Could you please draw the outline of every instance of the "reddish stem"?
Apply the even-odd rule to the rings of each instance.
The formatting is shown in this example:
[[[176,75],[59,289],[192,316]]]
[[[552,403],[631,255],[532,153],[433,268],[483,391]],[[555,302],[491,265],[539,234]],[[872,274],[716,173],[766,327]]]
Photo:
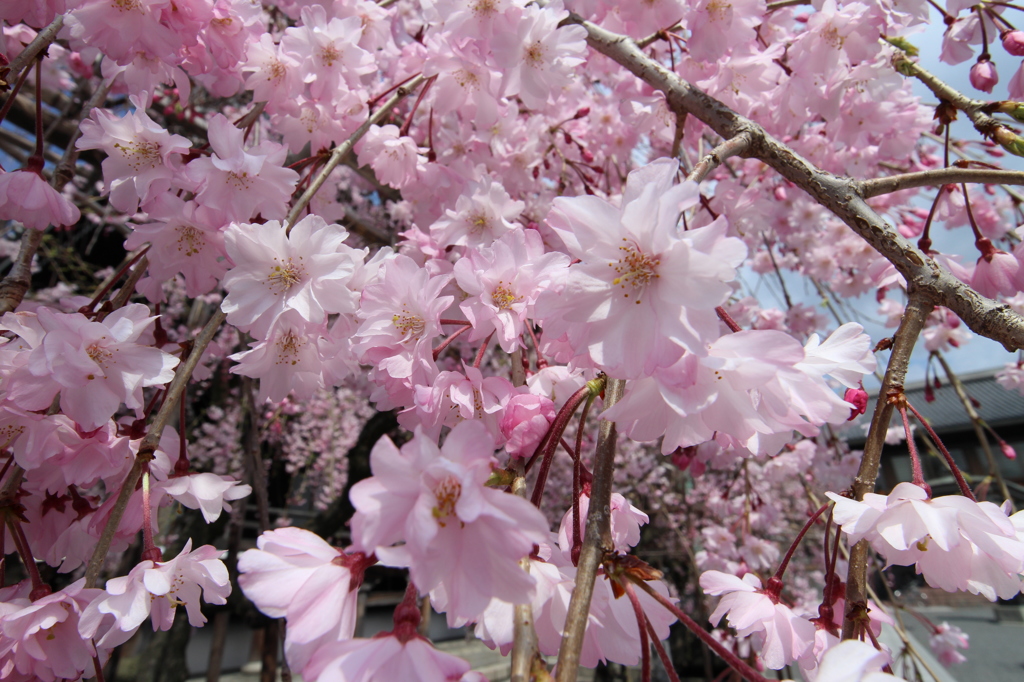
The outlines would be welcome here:
[[[906,408],[901,405],[898,407],[904,427],[906,439],[912,467],[912,483],[922,488],[930,493],[930,488],[923,478],[922,466],[914,437],[911,430]]]
[[[153,537],[152,524],[152,513],[150,497],[150,479],[148,463],[142,475],[142,485],[143,537],[144,543],[142,555],[142,559],[158,562],[162,559],[162,553],[155,545]]]
[[[971,206],[967,190],[966,184],[961,184],[961,188],[964,195],[965,207],[976,241],[980,241],[984,238],[979,229]]]
[[[23,70],[3,106],[0,110],[0,124],[4,121],[6,117],[13,105],[24,83],[32,70],[32,66]],[[34,67],[38,69],[38,64]]]
[[[742,331],[742,328],[736,323],[722,306],[719,306],[714,309],[718,316],[728,327],[734,333]]]
[[[974,495],[952,457],[938,436],[930,425],[912,405],[908,402],[907,407],[915,416],[926,430],[938,448],[945,459],[953,475],[956,480],[962,494],[973,501],[977,501]]]
[[[486,338],[480,348],[475,358],[473,366],[474,368],[478,368],[481,366],[484,355],[495,332],[491,332]]]
[[[727,648],[701,627],[687,614],[643,581],[627,576],[635,583],[679,619],[684,625],[727,663],[731,667],[743,677],[752,682],[767,682],[769,681],[748,664]]]
[[[596,394],[591,393],[586,400],[580,419],[576,437],[575,450],[573,454],[574,465],[573,470],[573,496],[572,519],[573,527],[571,557],[573,565],[577,565],[582,545],[580,526],[580,513],[579,502],[582,491],[581,481],[582,469],[581,455],[584,426]]]
[[[537,366],[538,370],[548,367],[548,363],[542,356],[539,345],[539,340],[534,331],[533,325],[528,323],[526,327],[530,335],[536,351],[537,359]]]
[[[400,130],[400,136],[404,136],[408,135],[414,116],[420,104],[432,85],[436,81],[437,77],[436,75],[427,79],[416,100],[408,117]]]
[[[640,638],[640,642],[642,655],[641,674],[641,682],[650,682],[651,678],[650,644],[649,634],[645,625],[649,624],[634,588],[628,581],[621,584],[632,605],[637,621]]]
[[[818,519],[823,512],[831,506],[830,504],[825,504],[812,514],[801,530],[789,549],[772,580],[776,580],[781,581],[787,567],[797,547],[805,535]]]
[[[664,647],[658,638],[650,621],[645,614],[644,619],[646,629],[657,653],[669,678],[670,682],[681,682],[675,670],[673,664]]]
[[[545,437],[538,447],[538,451],[541,455],[541,462],[540,469],[531,500],[535,506],[539,507],[555,450],[562,434],[575,411],[591,391],[590,385],[586,385],[574,393],[558,412]]]
[[[460,335],[472,329],[472,325],[465,324],[465,326],[455,331],[445,339],[433,350],[432,354],[433,360],[436,361],[443,351]]]
[[[28,542],[21,528],[20,521],[9,512],[6,516],[7,525],[10,529],[12,538],[26,571],[29,575],[32,587],[29,597],[32,602],[49,595],[52,591],[49,585],[42,581]]]
[[[78,312],[85,314],[91,313],[99,302],[113,287],[136,263],[140,258],[148,252],[150,246],[146,245],[143,249],[124,266],[92,299],[89,304],[80,308]]]

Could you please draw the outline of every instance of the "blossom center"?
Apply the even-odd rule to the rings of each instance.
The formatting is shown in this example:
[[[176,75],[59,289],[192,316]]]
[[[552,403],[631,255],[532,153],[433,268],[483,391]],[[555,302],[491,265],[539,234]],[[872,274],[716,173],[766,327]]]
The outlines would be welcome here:
[[[464,88],[475,91],[479,88],[479,79],[476,73],[464,69],[460,69],[453,74],[454,78],[459,85]]]
[[[252,181],[247,172],[242,172],[241,175],[231,170],[228,174],[229,182],[234,185],[236,189],[247,189],[251,186]]]
[[[455,515],[455,507],[461,495],[461,483],[451,475],[445,478],[435,487],[434,492],[437,504],[432,511],[433,516],[437,519],[440,526],[443,527],[447,526],[444,520]]]
[[[266,280],[267,285],[272,289],[276,289],[275,295],[287,292],[294,285],[302,281],[305,276],[305,267],[300,263],[296,265],[290,257],[286,262],[281,262],[272,266],[271,271]]]
[[[327,66],[329,67],[333,66],[334,62],[340,57],[340,53],[336,46],[332,44],[323,48],[320,54],[321,61]]]
[[[522,300],[522,296],[516,296],[514,292],[501,281],[493,291],[491,296],[493,304],[500,310],[510,310],[514,304]]]
[[[113,357],[113,353],[95,343],[87,347],[86,351],[91,360],[104,369],[108,368],[108,363]]]
[[[275,59],[267,66],[268,81],[279,81],[283,80],[286,74],[286,67],[280,60]]]
[[[543,45],[539,40],[531,45],[525,50],[524,59],[528,65],[534,68],[537,68],[542,66],[545,60],[544,59],[545,50]]]
[[[637,297],[635,303],[640,304],[640,297],[647,286],[660,277],[656,270],[661,260],[657,257],[646,254],[633,245],[625,245],[618,247],[622,255],[616,263],[609,263],[617,275],[612,281],[612,285],[619,286],[625,290],[628,284]],[[627,292],[623,294],[625,298],[629,298],[631,293]],[[624,237],[623,241],[627,241]]]
[[[113,0],[111,7],[123,12],[137,10],[141,10],[141,4],[139,0]]]
[[[298,363],[298,357],[301,349],[305,344],[305,338],[296,334],[294,330],[290,329],[280,336],[276,342],[278,353],[278,359],[276,364],[295,365]]]
[[[153,141],[136,141],[134,144],[128,143],[127,144],[115,143],[114,148],[119,150],[126,163],[136,171],[145,166],[151,168],[157,167],[160,159],[161,146],[159,142]]]
[[[471,6],[471,10],[478,18],[484,18],[496,13],[497,9],[495,0],[478,0]]]
[[[395,327],[403,336],[403,341],[417,338],[422,335],[425,330],[426,325],[422,317],[410,312],[407,307],[403,307],[402,312],[394,315],[392,319]]]
[[[731,4],[717,0],[712,0],[706,7],[705,9],[709,17],[714,21],[721,21],[726,19],[728,12],[731,8]]]
[[[205,245],[205,239],[201,230],[191,225],[183,225],[177,228],[179,234],[178,243],[178,252],[184,252],[185,256],[191,257],[199,253]]]

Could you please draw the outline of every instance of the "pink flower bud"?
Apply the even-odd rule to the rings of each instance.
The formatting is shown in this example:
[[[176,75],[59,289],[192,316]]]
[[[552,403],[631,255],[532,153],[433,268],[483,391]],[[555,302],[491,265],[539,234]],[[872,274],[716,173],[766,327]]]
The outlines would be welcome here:
[[[999,443],[1000,448],[1006,457],[1011,460],[1016,459],[1017,455],[1016,451],[1010,444],[1003,440],[1000,440]]]
[[[981,59],[971,68],[969,76],[972,86],[977,89],[987,93],[991,93],[994,87],[998,82],[998,75],[994,64],[990,61],[986,59]]]
[[[531,394],[520,394],[512,397],[509,401],[499,426],[502,433],[508,440],[505,447],[511,456],[530,457],[541,442],[556,414],[553,402],[548,398]]]
[[[1010,54],[1014,56],[1024,56],[1024,31],[1016,30],[1003,32],[1001,38],[1004,49]]]
[[[924,389],[924,400],[928,403],[934,402],[936,398],[931,383],[926,383]]]
[[[865,413],[867,408],[868,398],[868,393],[861,387],[856,388],[850,388],[845,391],[844,400],[851,405],[851,413],[848,421],[855,419],[857,416]]]

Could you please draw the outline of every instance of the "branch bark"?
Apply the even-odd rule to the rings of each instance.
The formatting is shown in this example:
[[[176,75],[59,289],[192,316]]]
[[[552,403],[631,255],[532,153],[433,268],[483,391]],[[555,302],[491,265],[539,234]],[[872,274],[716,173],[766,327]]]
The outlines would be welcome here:
[[[8,72],[3,79],[9,83],[13,83],[24,69],[30,64],[40,52],[44,52],[53,41],[63,26],[65,16],[61,13],[47,27],[40,31],[18,56],[11,61]]]
[[[910,298],[899,327],[896,331],[889,361],[877,399],[859,469],[852,486],[854,499],[861,501],[865,494],[874,490],[885,440],[894,407],[888,400],[890,390],[902,390],[911,354],[926,320],[934,306],[927,298],[911,289]],[[846,615],[843,628],[843,639],[853,638],[860,609],[866,609],[867,595],[867,572],[870,564],[869,547],[866,541],[862,541],[853,546],[850,553],[846,592]]]
[[[990,184],[1024,185],[1024,172],[1003,170],[966,168],[954,167],[896,175],[888,177],[865,180],[858,183],[857,192],[866,199],[893,192],[920,187],[967,183]]]
[[[749,148],[751,143],[751,135],[744,131],[735,137],[727,139],[717,146],[699,161],[688,176],[686,180],[700,183],[728,158],[735,156],[743,156]],[[1024,181],[1024,173],[1021,173],[1022,181]]]
[[[556,682],[572,682],[576,680],[583,640],[589,620],[589,611],[597,572],[605,555],[613,550],[610,523],[610,502],[613,480],[615,447],[617,434],[614,422],[601,421],[599,429],[594,466],[591,497],[584,538],[577,568],[576,583],[567,610],[565,629],[559,649],[556,672]],[[606,408],[611,407],[622,397],[625,381],[618,379],[609,379],[606,385],[604,397]]]
[[[693,115],[726,140],[748,133],[752,141],[746,156],[759,159],[806,192],[845,223],[895,266],[910,288],[936,305],[948,307],[974,332],[1001,343],[1010,351],[1024,348],[1024,319],[1007,306],[988,299],[954,277],[912,244],[870,207],[858,191],[859,183],[854,179],[836,176],[820,169],[774,138],[760,126],[682,79],[642,52],[628,37],[608,31],[571,13],[566,22],[582,25],[588,32],[588,44],[595,50],[617,62],[646,83],[665,94],[668,106],[675,113]]]

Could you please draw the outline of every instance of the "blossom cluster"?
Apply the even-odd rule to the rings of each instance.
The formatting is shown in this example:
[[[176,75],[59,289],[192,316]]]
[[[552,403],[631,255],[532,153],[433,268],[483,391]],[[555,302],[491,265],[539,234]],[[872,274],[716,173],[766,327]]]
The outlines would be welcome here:
[[[19,298],[0,319],[0,508],[3,551],[21,555],[28,579],[0,590],[0,677],[43,680],[87,678],[146,622],[167,630],[181,605],[193,627],[205,622],[200,603],[225,604],[231,587],[221,551],[208,544],[163,560],[174,533],[159,524],[160,508],[176,502],[211,523],[252,491],[263,453],[297,482],[282,498],[325,508],[346,488],[354,511],[341,549],[299,527],[266,528],[239,560],[241,590],[265,615],[286,620],[285,655],[306,680],[479,679],[466,662],[434,651],[416,632],[418,597],[501,652],[512,650],[514,607],[529,605],[541,655],[555,655],[567,630],[596,471],[592,422],[568,423],[581,405],[624,435],[608,510],[612,547],[597,577],[580,662],[646,662],[648,635],[665,640],[686,591],[646,570],[622,577],[647,523],[673,540],[647,540],[690,555],[705,594],[722,597],[710,617],[735,629],[717,637],[775,670],[793,663],[823,680],[846,661],[873,680],[886,657],[837,642],[844,609],[835,549],[786,554],[778,530],[806,522],[804,498],[847,487],[858,459],[832,436],[866,405],[861,382],[877,368],[871,340],[857,322],[834,325],[803,302],[776,309],[754,298],[747,276],[810,278],[825,296],[877,295],[881,316],[896,326],[906,283],[888,261],[813,199],[757,161],[704,155],[717,136],[694,117],[676,117],[665,96],[589,46],[586,20],[641,41],[645,55],[762,126],[823,170],[864,178],[939,168],[943,160],[921,138],[934,120],[892,65],[906,41],[931,16],[924,0],[816,1],[807,8],[786,3],[661,0],[629,8],[604,0],[436,0],[432,2],[184,0],[47,0],[0,7],[3,83],[37,102],[36,149],[19,169],[0,169],[0,219],[20,224],[27,244],[51,226],[99,235],[121,228],[129,258],[92,297]],[[908,483],[858,502],[832,493],[834,522],[851,542],[864,539],[891,564],[914,566],[935,586],[1006,598],[1020,591],[1024,557],[1020,521],[992,503],[939,497]],[[1011,225],[1012,197],[947,184],[927,212],[911,201],[917,189],[874,197],[871,205],[944,269],[982,294],[1010,303],[1024,294],[1024,249]],[[1024,55],[1024,40],[995,5],[948,2],[942,59],[955,65],[982,51],[969,76],[974,87],[990,93],[998,80],[986,44],[997,37],[1010,55]],[[389,635],[354,638],[358,588],[373,565],[408,569],[410,588]],[[69,146],[70,167],[50,168],[42,100],[95,91]],[[372,410],[394,411],[409,440],[378,439],[369,454],[370,476],[350,483],[346,452],[355,450]],[[928,351],[960,346],[970,337],[952,310],[937,308],[922,335]],[[972,230],[977,260],[938,251],[930,237],[933,222]],[[53,23],[53,45],[7,83],[7,68]],[[141,559],[102,583],[103,558],[128,551],[141,533]],[[229,327],[203,348],[197,331],[215,307]],[[36,559],[70,576],[56,592],[39,576]],[[199,394],[181,398],[196,352]],[[505,490],[527,469],[530,499]],[[686,176],[710,157],[716,165],[707,179]],[[936,628],[936,645],[951,650],[957,634]],[[780,582],[791,558],[807,575]],[[614,382],[626,385],[616,402],[601,393]],[[681,511],[686,486],[701,513]],[[181,399],[178,430],[162,426]],[[973,164],[1003,153],[987,142]],[[1024,386],[1019,366],[1002,381]],[[1009,94],[1024,99],[1020,71]]]

